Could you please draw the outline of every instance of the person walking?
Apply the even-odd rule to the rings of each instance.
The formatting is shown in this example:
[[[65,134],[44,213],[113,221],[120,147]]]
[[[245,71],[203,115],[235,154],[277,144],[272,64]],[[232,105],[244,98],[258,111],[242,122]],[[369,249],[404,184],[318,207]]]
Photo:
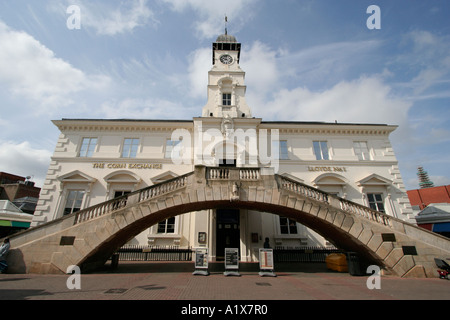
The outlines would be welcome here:
[[[6,261],[6,257],[9,251],[10,247],[10,243],[9,238],[5,238],[3,243],[0,247],[0,271],[1,273],[5,273],[8,266]]]

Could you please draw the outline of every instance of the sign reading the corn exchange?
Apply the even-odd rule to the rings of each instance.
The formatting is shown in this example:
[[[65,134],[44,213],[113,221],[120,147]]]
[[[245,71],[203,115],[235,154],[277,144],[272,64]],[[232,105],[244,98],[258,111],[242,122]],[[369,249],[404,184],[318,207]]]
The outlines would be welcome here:
[[[94,169],[162,169],[162,164],[154,163],[109,163],[97,162],[99,163],[94,163],[92,164]]]

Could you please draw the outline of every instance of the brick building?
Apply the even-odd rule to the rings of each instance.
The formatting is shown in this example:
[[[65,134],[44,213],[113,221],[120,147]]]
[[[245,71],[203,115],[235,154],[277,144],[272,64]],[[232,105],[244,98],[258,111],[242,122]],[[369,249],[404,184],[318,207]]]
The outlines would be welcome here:
[[[435,232],[447,237],[450,237],[450,185],[440,186],[406,191],[414,212],[417,225],[428,230]]]
[[[3,237],[29,227],[32,219],[41,189],[35,186],[35,183],[24,177],[4,172],[0,172],[0,237]]]
[[[445,186],[440,186],[429,188],[425,188],[412,190],[408,190],[407,194],[411,204],[415,210],[422,210],[426,208],[429,204],[436,203],[450,203],[450,184]]]

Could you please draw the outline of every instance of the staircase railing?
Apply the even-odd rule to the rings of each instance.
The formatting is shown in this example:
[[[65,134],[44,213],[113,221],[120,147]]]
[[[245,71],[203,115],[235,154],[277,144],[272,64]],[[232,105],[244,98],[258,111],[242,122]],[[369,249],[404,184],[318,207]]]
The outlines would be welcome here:
[[[306,185],[294,180],[284,177],[285,176],[276,175],[280,188],[297,193],[309,198],[322,202],[329,203],[331,198],[334,198],[339,200],[340,209],[346,212],[364,217],[370,220],[381,224],[385,226],[392,227],[391,217],[385,213],[379,212],[363,205],[358,204],[329,194],[312,187]]]
[[[291,191],[295,193],[300,194],[306,197],[311,198],[318,201],[328,203],[328,197],[329,197],[328,193],[319,190],[304,184],[288,178],[284,177],[285,176],[276,175],[276,179],[278,180],[279,187],[286,190]]]
[[[186,187],[189,176],[195,174],[192,172],[155,185],[138,190],[134,192],[90,207],[75,213],[75,217],[74,224],[81,223],[126,207],[127,203],[131,196],[137,196],[138,203],[149,200],[180,189]],[[334,198],[338,200],[340,209],[346,212],[364,217],[370,220],[386,226],[392,226],[390,216],[367,207],[341,198],[335,197],[315,188],[280,175],[275,175],[279,188],[290,191],[310,199],[325,203],[330,204],[330,199]],[[206,173],[207,180],[238,180],[257,181],[261,179],[261,175],[260,168],[207,168]],[[337,202],[333,201],[336,206]]]
[[[220,167],[208,167],[206,172],[206,176],[208,180],[259,180],[261,177],[260,168],[250,168]]]
[[[73,224],[75,224],[90,220],[123,208],[127,206],[128,199],[129,199],[133,196],[138,195],[138,202],[142,202],[182,188],[186,186],[188,176],[193,174],[193,172],[174,178],[164,182],[144,188],[120,197],[101,203],[79,211],[75,213],[76,216]]]

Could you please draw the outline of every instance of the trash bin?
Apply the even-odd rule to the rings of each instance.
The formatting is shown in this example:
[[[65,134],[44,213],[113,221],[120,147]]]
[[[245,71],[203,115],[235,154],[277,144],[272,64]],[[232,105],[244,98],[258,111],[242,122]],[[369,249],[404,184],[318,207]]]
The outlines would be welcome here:
[[[363,269],[363,267],[359,257],[357,253],[353,252],[347,252],[347,261],[349,274],[353,276],[361,276],[366,275]]]
[[[348,268],[346,258],[344,254],[332,253],[327,256],[325,260],[328,269],[340,272],[347,272]]]
[[[112,255],[111,260],[111,269],[116,269],[118,267],[119,261],[119,255],[120,254],[116,253]]]

